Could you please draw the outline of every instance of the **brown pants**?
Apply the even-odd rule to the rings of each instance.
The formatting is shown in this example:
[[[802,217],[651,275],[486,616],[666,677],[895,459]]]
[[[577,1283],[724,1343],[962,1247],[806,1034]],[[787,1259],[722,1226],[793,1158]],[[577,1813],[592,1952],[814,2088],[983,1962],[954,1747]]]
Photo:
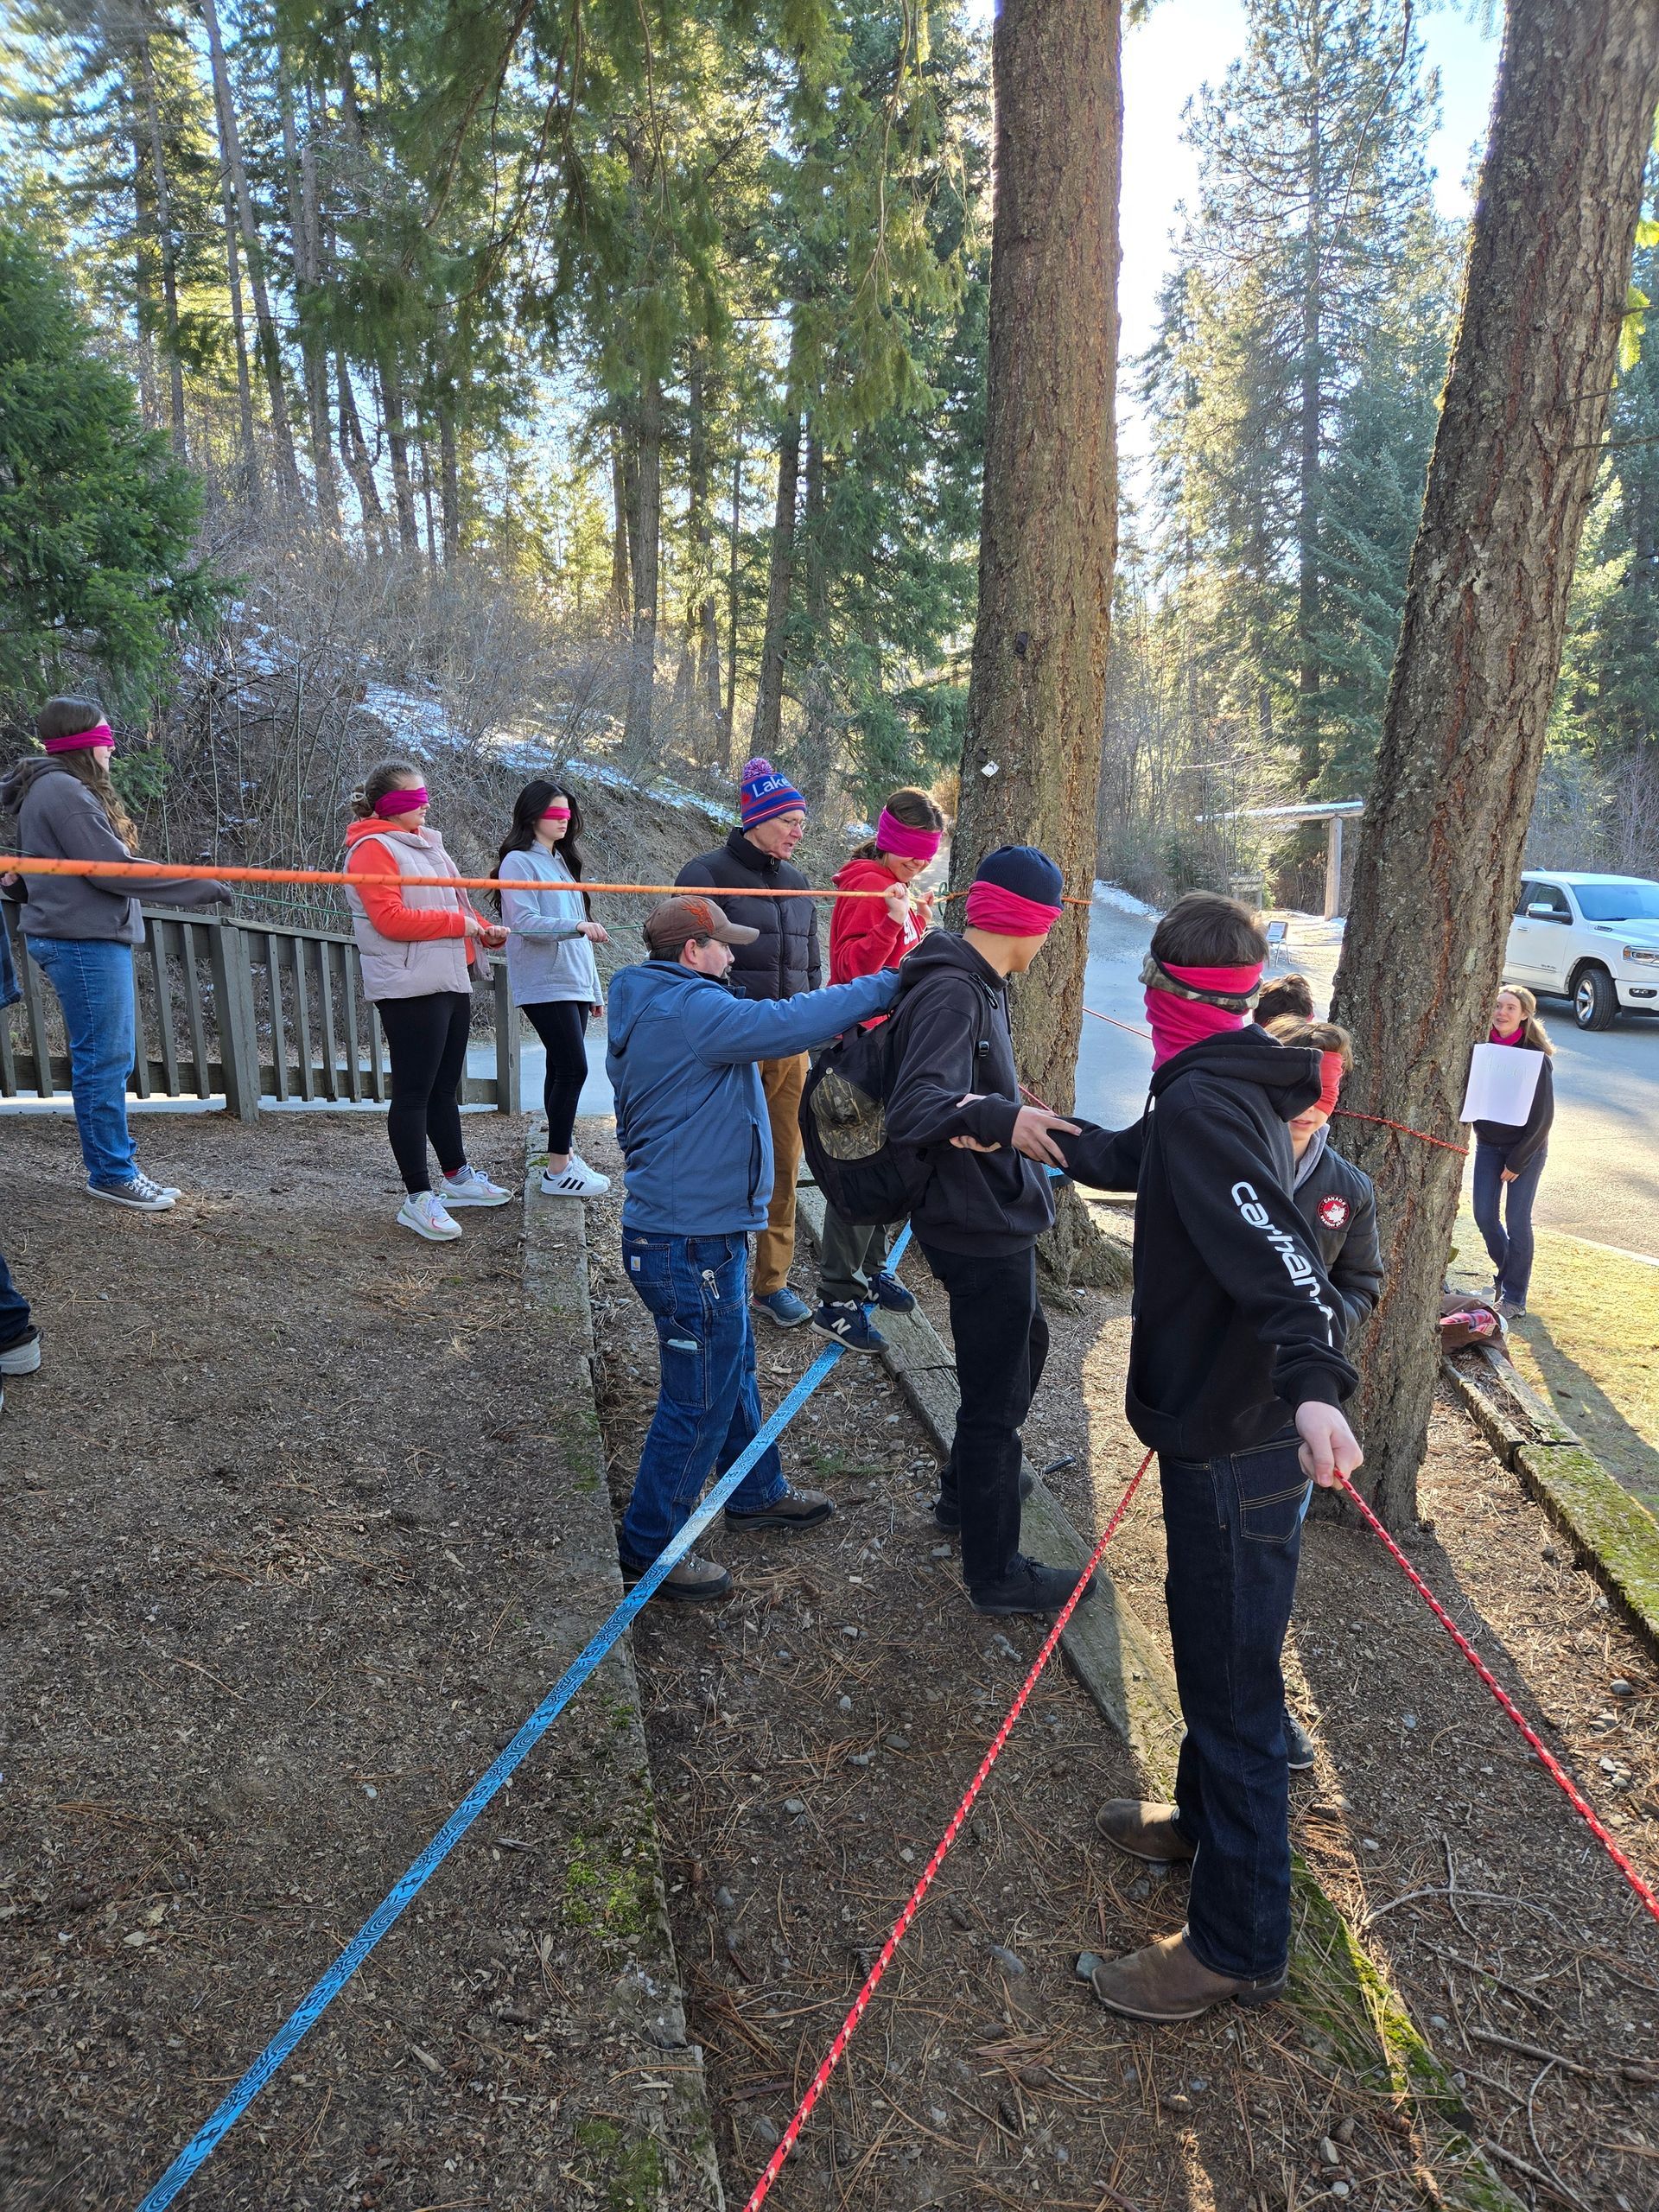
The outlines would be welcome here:
[[[784,1287],[794,1255],[797,1202],[797,1177],[804,1149],[798,1115],[810,1061],[806,1053],[758,1063],[767,1105],[773,1150],[774,1176],[767,1227],[756,1236],[752,1293],[756,1298],[768,1295]]]

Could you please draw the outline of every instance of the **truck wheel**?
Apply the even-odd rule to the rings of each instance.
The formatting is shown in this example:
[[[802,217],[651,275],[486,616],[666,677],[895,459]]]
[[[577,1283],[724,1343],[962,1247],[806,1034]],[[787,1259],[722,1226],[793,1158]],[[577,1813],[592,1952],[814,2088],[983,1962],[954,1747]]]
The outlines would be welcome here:
[[[1582,1031],[1602,1031],[1611,1026],[1618,1011],[1618,996],[1611,977],[1605,969],[1593,964],[1582,967],[1574,980],[1573,1005],[1576,1025]]]

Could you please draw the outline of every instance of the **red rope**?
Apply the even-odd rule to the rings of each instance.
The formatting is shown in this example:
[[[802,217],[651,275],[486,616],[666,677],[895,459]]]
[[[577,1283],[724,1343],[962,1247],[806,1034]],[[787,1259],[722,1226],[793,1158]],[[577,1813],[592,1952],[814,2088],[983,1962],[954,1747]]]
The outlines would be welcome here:
[[[1542,1742],[1464,1635],[1460,1632],[1366,1501],[1339,1471],[1338,1482],[1501,1707],[1607,1853],[1647,1911],[1659,1922],[1659,1897],[1634,1869],[1577,1786]]]
[[[1054,1622],[1012,1706],[857,1995],[842,2024],[745,2206],[744,2212],[759,2211],[843,2052],[1001,1751],[1070,1618],[1090,1573],[1094,1572],[1128,1508],[1154,1454],[1148,1451],[1109,1517],[1078,1585]]]
[[[1334,1112],[1345,1117],[1364,1120],[1410,1135],[1433,1146],[1450,1150],[1463,1157],[1467,1157],[1467,1147],[1459,1145],[1382,1116],[1366,1114],[1355,1109],[1338,1107]]]
[[[1407,1125],[1377,1116],[1365,1114],[1356,1109],[1337,1108],[1334,1112],[1345,1117],[1363,1120],[1392,1128],[1433,1146],[1450,1150],[1463,1157],[1467,1157],[1467,1147],[1439,1138]],[[1082,1011],[1090,1017],[1117,1027],[1129,1033],[1150,1039],[1150,1033],[1108,1015],[1100,1014],[1084,1006]]]

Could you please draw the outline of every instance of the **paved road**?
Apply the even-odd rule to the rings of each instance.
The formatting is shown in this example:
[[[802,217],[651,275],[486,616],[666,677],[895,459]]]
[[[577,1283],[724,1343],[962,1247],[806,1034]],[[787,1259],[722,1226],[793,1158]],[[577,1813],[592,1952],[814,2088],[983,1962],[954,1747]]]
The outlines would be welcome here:
[[[1543,1017],[1558,1050],[1554,1067],[1556,1118],[1535,1215],[1541,1224],[1659,1261],[1659,1017],[1622,1016],[1608,1032],[1581,1033],[1563,1006],[1545,1003]],[[1141,1039],[1085,1018],[1078,1073],[1078,1109],[1103,1124],[1121,1126],[1141,1109],[1151,1047]],[[1145,1027],[1139,970],[1153,922],[1097,905],[1092,917],[1084,1000],[1100,1012]],[[1322,995],[1328,994],[1340,950],[1340,933],[1328,925],[1292,922],[1290,940],[1274,963],[1274,973],[1300,968]]]

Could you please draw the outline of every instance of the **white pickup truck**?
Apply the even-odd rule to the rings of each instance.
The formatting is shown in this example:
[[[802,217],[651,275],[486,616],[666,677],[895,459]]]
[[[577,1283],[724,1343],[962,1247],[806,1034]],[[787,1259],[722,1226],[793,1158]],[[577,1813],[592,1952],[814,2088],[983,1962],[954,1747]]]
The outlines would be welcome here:
[[[1529,869],[1522,875],[1503,970],[1503,981],[1525,984],[1537,995],[1565,996],[1571,1001],[1576,1024],[1582,1030],[1605,1030],[1622,1009],[1659,1011],[1659,884],[1635,877]]]

